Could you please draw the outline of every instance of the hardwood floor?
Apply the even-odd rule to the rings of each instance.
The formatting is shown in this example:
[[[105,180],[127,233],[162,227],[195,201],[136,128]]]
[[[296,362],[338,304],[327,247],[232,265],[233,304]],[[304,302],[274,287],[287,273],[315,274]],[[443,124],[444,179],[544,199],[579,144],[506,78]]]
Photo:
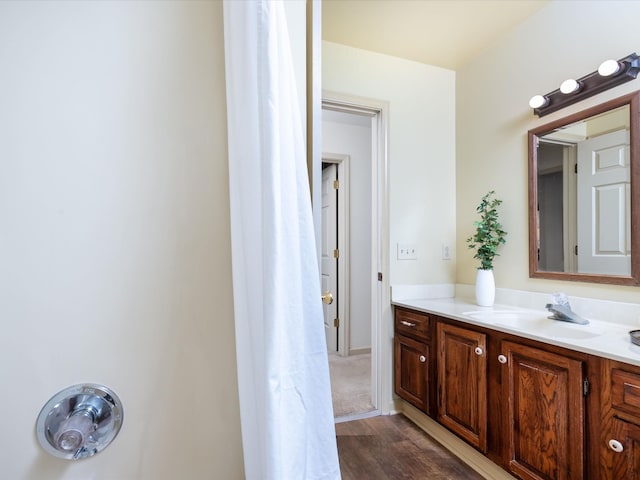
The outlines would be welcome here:
[[[446,480],[451,479],[470,480],[483,478],[402,415],[372,417],[367,419],[336,424],[337,443],[341,470],[343,480],[389,480],[393,479],[430,480]]]

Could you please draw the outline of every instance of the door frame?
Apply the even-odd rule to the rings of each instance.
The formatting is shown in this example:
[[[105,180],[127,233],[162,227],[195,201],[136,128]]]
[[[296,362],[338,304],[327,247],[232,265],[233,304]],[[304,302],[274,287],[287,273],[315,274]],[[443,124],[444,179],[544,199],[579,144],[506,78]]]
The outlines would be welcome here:
[[[577,147],[574,143],[570,145],[565,145],[563,149],[563,202],[565,206],[563,213],[564,236],[565,238],[564,246],[565,272],[578,272],[578,258],[575,252],[575,248],[578,244],[577,233]]]
[[[350,218],[349,191],[350,185],[349,181],[350,161],[350,155],[328,153],[322,153],[322,162],[337,165],[337,177],[339,182],[337,218],[338,228],[338,242],[337,247],[339,251],[338,262],[338,287],[337,296],[338,306],[337,315],[339,319],[338,334],[338,356],[348,356],[350,352],[350,315],[349,306],[350,292],[349,288],[350,282],[350,254],[349,250],[350,242]]]
[[[372,400],[375,410],[361,416],[355,415],[348,419],[352,419],[381,414],[387,414],[394,409],[392,398],[393,387],[392,382],[393,351],[392,318],[390,299],[389,264],[389,187],[388,183],[389,143],[389,106],[388,102],[323,90],[322,101],[322,109],[370,116],[372,120],[372,151],[371,202],[372,226],[371,236],[372,240],[371,263],[372,276],[370,285],[371,293],[372,331],[371,346],[371,378]],[[317,158],[317,162],[321,163],[321,158]]]

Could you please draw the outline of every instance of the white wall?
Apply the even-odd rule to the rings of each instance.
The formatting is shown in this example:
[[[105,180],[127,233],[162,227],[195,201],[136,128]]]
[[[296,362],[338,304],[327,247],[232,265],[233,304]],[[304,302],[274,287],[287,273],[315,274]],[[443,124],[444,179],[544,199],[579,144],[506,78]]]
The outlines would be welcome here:
[[[441,260],[441,248],[443,243],[451,246],[452,254],[456,240],[455,203],[455,73],[449,70],[323,41],[323,90],[389,102],[389,125],[390,249],[390,282],[412,284],[437,283],[455,283],[455,262]],[[396,246],[398,242],[414,243],[417,247],[418,260],[396,260]]]
[[[8,479],[157,480],[221,478],[243,479],[235,361],[230,259],[222,14],[221,2],[5,2],[0,2],[0,215],[0,373],[4,434],[0,436],[0,477]],[[36,443],[33,427],[40,408],[59,389],[80,382],[100,382],[114,389],[124,403],[125,425],[111,447],[93,458],[73,463],[47,456]]]
[[[371,326],[372,322],[371,301],[371,280],[372,276],[371,263],[372,226],[371,221],[372,209],[371,186],[372,178],[371,137],[372,133],[370,125],[364,126],[335,121],[323,120],[322,138],[323,144],[323,152],[344,155],[349,155],[350,240],[349,245],[350,263],[349,302],[350,327],[349,350],[371,348]]]
[[[616,1],[556,1],[549,4],[476,59],[457,72],[457,220],[458,242],[457,279],[459,283],[474,284],[477,265],[464,241],[472,232],[476,206],[485,192],[494,188],[504,203],[500,211],[504,228],[508,231],[507,242],[495,263],[495,275],[497,287],[546,292],[561,290],[573,295],[622,301],[638,301],[638,288],[530,279],[528,271],[528,251],[527,130],[640,88],[640,81],[635,80],[539,119],[527,105],[531,95],[553,91],[564,79],[581,77],[595,70],[602,61],[608,58],[619,59],[638,49],[639,37],[636,20],[640,15],[640,2]]]

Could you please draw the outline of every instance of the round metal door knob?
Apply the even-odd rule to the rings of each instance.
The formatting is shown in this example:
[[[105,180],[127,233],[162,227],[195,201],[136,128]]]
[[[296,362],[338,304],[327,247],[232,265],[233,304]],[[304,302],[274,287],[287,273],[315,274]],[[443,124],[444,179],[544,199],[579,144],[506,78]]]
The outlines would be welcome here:
[[[424,355],[420,355],[419,360],[421,363],[425,363],[426,361],[426,357]]]
[[[95,384],[79,384],[67,388],[54,395],[44,406],[37,419],[36,426],[36,434],[41,445],[46,452],[56,457],[71,460],[76,460],[92,456],[98,453],[108,446],[118,434],[123,422],[123,411],[121,402],[115,393],[106,387]]]
[[[502,364],[506,364],[508,360],[506,356],[501,354],[499,355],[498,356],[498,361]]]
[[[332,293],[329,291],[325,291],[321,296],[322,302],[328,305],[332,304],[334,300]]]

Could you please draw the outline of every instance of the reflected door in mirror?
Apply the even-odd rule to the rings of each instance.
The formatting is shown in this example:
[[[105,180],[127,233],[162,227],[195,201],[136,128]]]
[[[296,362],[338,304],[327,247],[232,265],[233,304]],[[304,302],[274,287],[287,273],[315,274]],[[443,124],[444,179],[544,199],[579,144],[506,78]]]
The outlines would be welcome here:
[[[629,131],[625,129],[615,131],[592,137],[578,143],[578,163],[577,174],[578,196],[578,243],[580,247],[578,258],[578,272],[585,273],[624,275],[631,275],[630,228],[630,179],[629,156]]]

